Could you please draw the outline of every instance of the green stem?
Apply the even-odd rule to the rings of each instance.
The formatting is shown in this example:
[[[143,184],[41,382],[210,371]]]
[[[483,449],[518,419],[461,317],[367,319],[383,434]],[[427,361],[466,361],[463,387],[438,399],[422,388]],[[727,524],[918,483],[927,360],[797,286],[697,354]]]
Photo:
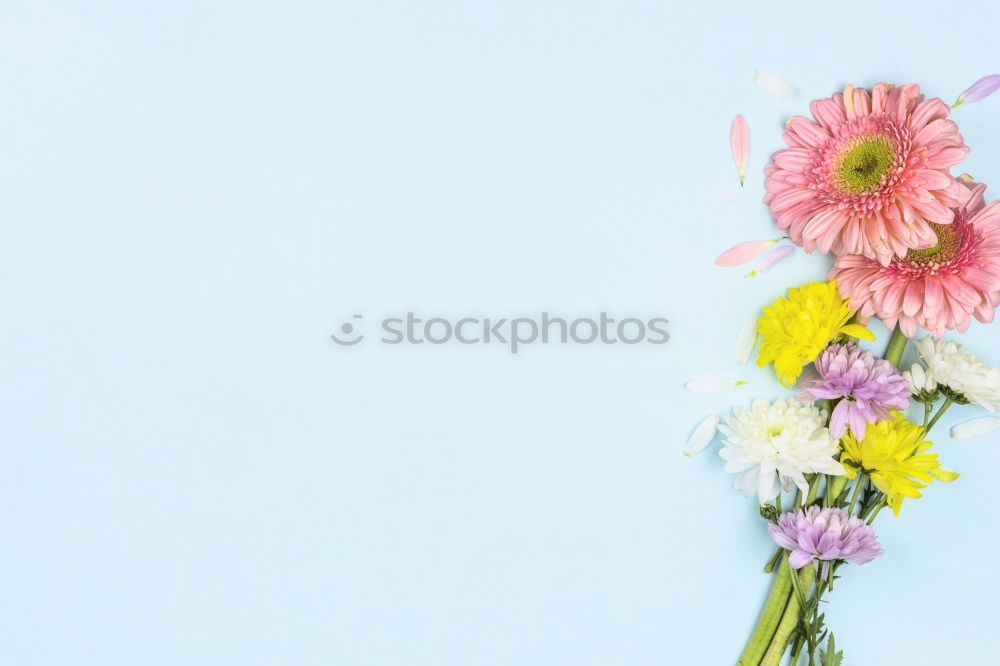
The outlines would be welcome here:
[[[873,514],[870,516],[866,522],[869,526],[873,523],[877,517],[879,513],[887,504],[886,500],[887,500],[886,496],[883,496],[880,502],[877,504]]]
[[[945,412],[954,402],[953,398],[948,397],[934,416],[927,425],[924,430],[925,434],[931,430]]]
[[[778,666],[785,652],[792,634],[799,623],[802,609],[796,596],[792,595],[789,600],[774,636],[758,666]],[[809,588],[815,576],[815,567],[811,565],[802,568],[795,576],[797,585],[801,588]]]
[[[832,400],[828,399],[824,399],[820,401],[820,409],[826,413],[828,418],[832,413]]]
[[[783,552],[783,549],[779,547],[775,553],[766,565],[764,569],[764,573],[771,573],[778,562]]]
[[[878,492],[873,502],[868,506],[864,507],[862,511],[859,514],[859,518],[863,520],[867,519],[872,512],[877,510],[880,506],[886,502],[886,496],[883,492]]]
[[[860,495],[860,492],[867,478],[864,472],[858,474],[855,488],[847,511],[848,515],[853,514],[855,506]]]
[[[819,630],[819,609],[823,594],[828,584],[828,580],[826,580],[820,575],[816,580],[816,589],[813,600],[813,618],[810,628],[809,649],[810,647],[809,658],[810,665],[814,662],[814,657],[817,646],[817,641]],[[828,578],[832,578],[832,569],[833,563],[829,563],[827,572]],[[821,570],[819,561],[814,564],[819,572]]]
[[[801,652],[805,642],[799,634],[793,644],[790,666],[795,666],[798,662]]]
[[[828,479],[826,494],[824,498],[825,506],[834,506],[840,499],[846,488],[848,480],[845,476],[835,476]]]
[[[804,608],[806,605],[806,598],[805,593],[802,588],[798,576],[794,575],[791,578],[792,587],[796,598],[800,606]]]
[[[902,332],[898,325],[897,325],[890,338],[890,340],[883,358],[889,361],[894,367],[898,368],[904,351],[908,341],[908,339]]]
[[[835,572],[842,562],[832,562],[829,569],[827,579],[827,585],[826,590],[832,593],[835,576]]]
[[[792,572],[787,562],[787,553],[782,557],[778,571],[775,577],[769,594],[755,628],[736,666],[757,666],[768,647],[778,627],[791,595],[791,584]]]
[[[787,554],[783,549],[779,548],[772,559],[765,568],[765,573],[771,573],[776,561],[780,563],[767,600],[752,634],[736,666],[758,666],[760,659],[772,640],[776,629],[784,613],[791,594],[791,570],[787,563]],[[792,507],[798,506],[801,493],[797,488],[792,499]]]
[[[818,492],[820,481],[823,475],[818,473],[813,475],[813,477],[810,482],[807,496],[802,506],[808,506],[814,502]]]

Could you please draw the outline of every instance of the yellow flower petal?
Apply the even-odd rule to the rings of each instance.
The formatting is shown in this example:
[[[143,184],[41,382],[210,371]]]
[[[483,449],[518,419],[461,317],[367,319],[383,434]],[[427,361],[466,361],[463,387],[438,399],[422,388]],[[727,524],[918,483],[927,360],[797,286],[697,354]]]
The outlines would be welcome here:
[[[887,495],[888,504],[897,516],[905,497],[916,499],[922,497],[921,490],[935,480],[954,481],[959,475],[944,469],[941,465],[936,454],[924,453],[932,444],[923,439],[925,433],[923,428],[907,421],[901,412],[892,412],[891,418],[867,426],[864,437],[859,441],[850,430],[842,438],[840,459],[846,469],[859,468],[867,473],[876,487]]]
[[[758,323],[758,331],[761,341],[757,365],[762,366],[773,363],[780,382],[786,386],[794,385],[805,365],[813,362],[822,351],[841,334],[843,329],[852,330],[847,323],[853,315],[846,302],[838,293],[835,281],[810,283],[788,290],[787,294],[764,309],[764,313]],[[873,338],[866,328],[855,325],[867,340]]]
[[[848,336],[869,341],[875,341],[876,337],[872,332],[862,325],[856,324],[849,324],[841,328],[839,332]]]
[[[939,468],[931,473],[936,479],[947,482],[955,481],[959,478],[960,474]]]

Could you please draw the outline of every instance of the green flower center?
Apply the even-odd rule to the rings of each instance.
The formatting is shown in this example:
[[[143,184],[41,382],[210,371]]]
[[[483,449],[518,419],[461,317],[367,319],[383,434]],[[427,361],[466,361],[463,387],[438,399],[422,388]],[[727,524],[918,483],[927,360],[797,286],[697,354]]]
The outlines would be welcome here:
[[[846,152],[836,164],[835,169],[838,182],[842,189],[851,193],[860,193],[871,192],[880,186],[885,176],[889,174],[894,162],[895,154],[892,142],[887,136],[874,136],[860,141]]]
[[[920,264],[935,263],[946,263],[952,259],[960,247],[960,242],[950,225],[940,225],[931,223],[930,226],[935,233],[938,241],[936,245],[930,248],[915,250],[908,250],[907,259],[912,262]]]

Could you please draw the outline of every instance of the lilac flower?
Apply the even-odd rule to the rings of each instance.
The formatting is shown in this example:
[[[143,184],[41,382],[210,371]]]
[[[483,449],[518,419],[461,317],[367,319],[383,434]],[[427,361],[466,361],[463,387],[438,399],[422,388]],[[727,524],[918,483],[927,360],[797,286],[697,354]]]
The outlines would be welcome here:
[[[869,352],[861,349],[852,343],[832,345],[819,355],[815,362],[816,372],[805,378],[799,385],[805,390],[797,398],[803,401],[811,401],[819,399],[841,399],[832,412],[829,428],[834,437],[839,438],[850,428],[853,435],[859,439],[864,437],[867,424],[890,418],[890,410],[903,410],[909,407],[909,390],[905,377],[886,360],[877,359]]]
[[[790,551],[789,566],[798,570],[818,559],[823,562],[821,574],[825,576],[829,561],[842,560],[859,565],[865,564],[882,555],[883,551],[872,528],[856,516],[850,515],[840,509],[812,506],[804,510],[800,509],[782,514],[777,523],[768,525],[768,530],[772,538],[778,546]]]

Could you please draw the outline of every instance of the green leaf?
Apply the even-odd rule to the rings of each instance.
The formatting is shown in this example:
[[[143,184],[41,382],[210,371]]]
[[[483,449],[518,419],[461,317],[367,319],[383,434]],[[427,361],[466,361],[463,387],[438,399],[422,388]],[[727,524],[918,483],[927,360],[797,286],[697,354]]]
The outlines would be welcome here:
[[[843,651],[836,651],[834,636],[830,634],[826,649],[827,650],[821,650],[820,654],[821,660],[821,666],[842,666],[843,658]]]

